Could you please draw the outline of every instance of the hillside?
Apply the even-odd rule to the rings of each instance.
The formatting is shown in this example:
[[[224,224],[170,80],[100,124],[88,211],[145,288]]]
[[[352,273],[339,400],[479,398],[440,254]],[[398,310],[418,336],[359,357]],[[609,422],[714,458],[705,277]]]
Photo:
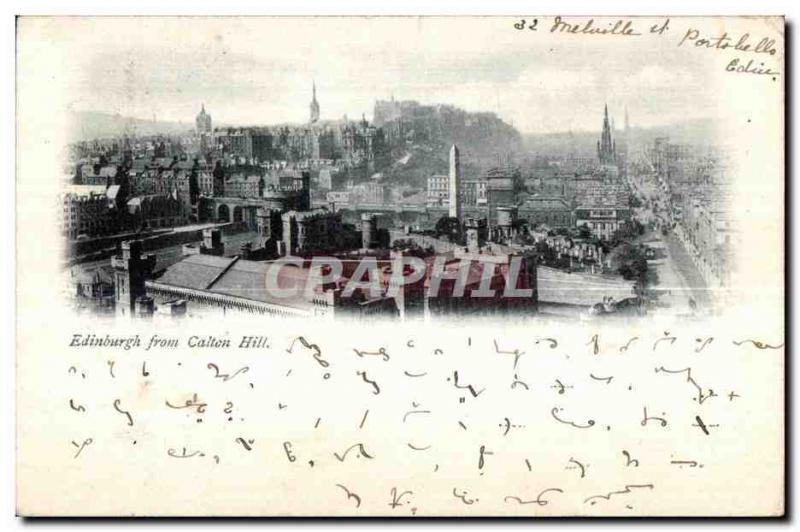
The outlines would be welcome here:
[[[88,111],[81,111],[69,113],[68,140],[74,142],[87,139],[106,138],[118,136],[133,132],[137,135],[147,136],[152,135],[169,135],[182,133],[194,128],[192,124],[180,122],[158,121],[127,117],[116,114]]]
[[[424,186],[426,178],[431,175],[447,173],[449,164],[449,151],[452,144],[456,144],[460,149],[462,173],[466,176],[479,173],[503,161],[520,154],[523,149],[522,137],[517,130],[491,113],[471,113],[449,105],[424,106],[412,101],[378,101],[375,107],[375,123],[384,129],[388,139],[393,162],[384,173],[387,180],[414,186]]]

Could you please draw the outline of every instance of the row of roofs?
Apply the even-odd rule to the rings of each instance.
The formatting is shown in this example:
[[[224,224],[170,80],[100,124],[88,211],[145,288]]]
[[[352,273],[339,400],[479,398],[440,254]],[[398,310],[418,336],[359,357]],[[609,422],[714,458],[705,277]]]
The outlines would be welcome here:
[[[68,184],[61,188],[61,195],[65,196],[81,198],[81,197],[106,196],[107,199],[116,201],[120,191],[120,185],[112,185],[107,187],[103,185],[82,185]]]
[[[306,310],[314,305],[313,296],[304,292],[309,276],[319,275],[309,268],[286,265],[280,268],[278,275],[278,285],[282,288],[298,288],[284,297],[278,297],[266,288],[264,280],[273,264],[269,262],[259,262],[241,259],[237,257],[223,257],[199,254],[188,257],[168,268],[161,277],[147,284],[156,287],[175,287],[187,290],[216,294],[302,310]],[[618,300],[633,297],[633,282],[585,274],[567,273],[555,269],[539,266],[538,283],[539,301],[582,306],[594,304],[609,296]],[[483,265],[472,260],[465,286],[477,288],[483,275]],[[344,261],[342,275],[328,286],[342,287],[353,274],[358,261]],[[507,264],[499,256],[493,285],[502,289],[509,273]],[[391,266],[383,265],[381,284],[383,290],[388,288],[391,277]],[[449,273],[456,273],[460,263],[452,253],[444,268]],[[425,259],[428,268],[432,267],[433,256]],[[426,278],[423,285],[428,289],[430,281]]]

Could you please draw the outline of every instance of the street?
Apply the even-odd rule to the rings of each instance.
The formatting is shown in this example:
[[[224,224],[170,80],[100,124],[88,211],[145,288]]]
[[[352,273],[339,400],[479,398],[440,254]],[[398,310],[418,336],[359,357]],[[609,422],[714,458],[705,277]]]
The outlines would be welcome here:
[[[648,261],[648,265],[655,268],[659,283],[651,288],[651,292],[657,295],[655,314],[663,311],[670,314],[689,314],[702,311],[710,306],[711,300],[707,286],[681,241],[670,228],[664,236],[658,227],[663,224],[669,226],[670,215],[668,202],[661,200],[654,200],[663,194],[655,185],[654,181],[649,176],[638,180],[632,180],[633,190],[642,202],[643,206],[635,210],[635,216],[646,227],[654,226],[637,241],[656,250],[656,259]],[[691,307],[690,301],[694,301],[695,309]]]
[[[656,314],[662,310],[670,314],[681,314],[694,312],[690,305],[690,300],[694,300],[698,312],[709,306],[710,300],[707,288],[700,274],[682,245],[671,232],[664,236],[657,232],[651,232],[644,237],[642,242],[656,251],[656,260],[648,260],[649,267],[654,267],[658,277],[658,284],[650,288],[651,292],[657,295]]]

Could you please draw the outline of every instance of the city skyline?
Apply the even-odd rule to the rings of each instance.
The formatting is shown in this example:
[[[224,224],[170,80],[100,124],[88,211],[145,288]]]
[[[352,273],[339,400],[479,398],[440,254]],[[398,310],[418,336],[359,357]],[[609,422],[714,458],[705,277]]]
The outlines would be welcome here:
[[[676,312],[710,310],[715,305],[700,288],[730,283],[729,252],[736,238],[726,194],[730,165],[718,138],[712,82],[696,88],[691,78],[659,65],[675,52],[660,42],[646,53],[624,51],[605,40],[581,41],[554,35],[547,46],[500,17],[486,20],[460,19],[459,29],[472,37],[470,42],[437,46],[451,19],[280,19],[280,35],[275,20],[146,19],[135,27],[144,44],[126,41],[132,29],[127,20],[114,20],[117,39],[101,48],[89,44],[108,30],[103,19],[79,20],[61,40],[86,52],[61,81],[68,104],[113,112],[113,119],[85,116],[84,141],[71,144],[66,158],[74,168],[63,196],[61,229],[83,274],[74,277],[75,293],[103,311],[113,307],[121,314],[183,313],[207,307],[266,313],[389,315],[516,312],[590,316],[658,313],[654,300]],[[395,253],[433,260],[490,256],[511,275],[513,258],[525,259],[524,286],[534,287],[520,310],[508,301],[453,302],[462,296],[440,294],[415,288],[406,296],[370,293],[368,300],[344,299],[344,279],[360,283],[358,271],[342,271],[289,305],[256,287],[240,293],[241,282],[189,284],[196,265],[225,272],[235,263],[258,276],[287,257],[383,261],[383,273]],[[693,54],[683,61],[703,69],[708,55]],[[571,283],[579,278],[589,297],[577,299]],[[119,240],[121,248],[94,249],[109,237]],[[526,144],[523,138],[550,133],[562,136]],[[296,275],[319,279],[309,262]],[[537,157],[512,158],[535,145]],[[171,139],[132,141],[162,132]],[[471,275],[471,286],[481,294],[480,275]],[[625,61],[606,61],[608,54],[625,55]],[[495,39],[479,42],[488,26]],[[144,238],[123,241],[132,229]],[[492,282],[517,285],[492,273]],[[691,258],[667,250],[680,245]],[[672,288],[658,288],[662,275]],[[113,269],[113,288],[105,281]],[[170,30],[162,39],[150,34]]]
[[[193,129],[197,113],[204,109],[214,119],[214,128],[240,128],[290,126],[299,126],[312,123],[308,119],[308,109],[305,116],[298,116],[296,120],[284,121],[247,121],[235,122],[228,120],[210,108],[206,102],[202,101],[198,103],[193,115],[176,119],[156,115],[146,116],[127,115],[95,109],[88,109],[72,110],[75,114],[85,113],[89,114],[94,113],[117,117],[123,119],[142,121],[152,121],[184,126],[188,129]],[[390,100],[393,96],[396,101],[414,101],[424,106],[452,106],[470,113],[477,114],[487,112],[494,112],[477,109],[468,109],[448,102],[404,99],[393,94],[388,98],[375,98],[365,112],[355,115],[347,115],[339,117],[327,117],[322,114],[319,120],[314,122],[336,122],[342,120],[345,116],[350,121],[361,120],[363,116],[370,122],[374,121],[373,111],[375,102]],[[595,109],[593,115],[595,125],[579,129],[566,129],[557,127],[547,131],[529,132],[518,130],[522,135],[534,136],[543,135],[578,134],[594,134],[602,131],[602,113]],[[642,130],[664,128],[685,124],[694,120],[713,120],[708,117],[697,117],[665,121],[651,124],[638,124],[631,121],[630,130]],[[624,116],[627,105],[617,109],[609,109],[609,116],[611,120],[611,131],[622,133],[625,129],[624,121],[617,117]],[[516,127],[513,123],[503,120],[510,125]],[[310,100],[306,104],[307,109]]]
[[[687,117],[714,118],[718,103],[713,85],[697,87],[684,69],[673,69],[669,59],[677,52],[671,47],[656,47],[657,52],[621,51],[610,42],[598,40],[589,48],[585,42],[564,37],[557,46],[537,41],[535,34],[518,35],[511,27],[511,18],[497,17],[488,24],[470,18],[458,22],[477,41],[461,46],[456,54],[433,37],[438,31],[453,31],[444,18],[410,19],[402,24],[375,19],[357,35],[347,29],[353,21],[324,19],[281,19],[281,35],[263,31],[270,23],[227,19],[220,21],[188,19],[170,23],[170,39],[146,38],[165,32],[164,19],[150,19],[132,24],[123,21],[113,24],[119,38],[99,46],[99,40],[108,36],[100,20],[80,20],[77,34],[64,37],[64,53],[81,50],[80,65],[63,73],[65,108],[74,111],[94,111],[147,120],[190,121],[203,102],[220,122],[231,125],[298,123],[306,121],[312,83],[316,83],[321,120],[371,117],[373,101],[391,99],[416,100],[424,104],[450,104],[471,112],[492,112],[524,134],[596,130],[596,101],[606,102],[619,121],[627,105],[635,127],[664,126],[673,121],[663,108],[681,108]],[[681,57],[682,67],[704,68],[708,56]],[[610,68],[604,58],[610,53],[627,56],[613,63],[626,69]],[[397,48],[394,33],[405,32],[406,42]],[[417,29],[412,40],[408,38],[409,25]],[[480,36],[491,33],[495,38],[487,42]],[[498,33],[497,26],[509,26],[509,30]],[[200,24],[204,32],[191,31]]]

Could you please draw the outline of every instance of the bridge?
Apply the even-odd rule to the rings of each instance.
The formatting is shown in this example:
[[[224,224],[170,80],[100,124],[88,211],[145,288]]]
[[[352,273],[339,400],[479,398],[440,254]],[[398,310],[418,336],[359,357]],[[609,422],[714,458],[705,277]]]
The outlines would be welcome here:
[[[262,208],[279,210],[283,212],[292,209],[301,210],[293,199],[287,196],[255,198],[241,197],[211,197],[205,198],[204,211],[199,219],[219,223],[244,222],[250,230],[257,230],[257,209]],[[357,215],[368,213],[395,215],[406,214],[416,222],[436,222],[442,217],[448,215],[449,210],[447,206],[431,206],[415,203],[359,203],[354,205],[349,204],[334,205],[335,211],[348,211]],[[464,216],[481,217],[487,216],[487,208],[483,206],[465,206],[462,211]],[[322,208],[331,207],[327,202],[318,200],[311,203],[311,207]]]
[[[357,213],[383,213],[387,214],[414,213],[422,215],[427,215],[429,219],[437,220],[443,216],[447,216],[450,209],[446,206],[428,206],[423,204],[385,203],[362,203],[354,204],[334,204],[337,211],[345,210]],[[462,212],[464,216],[481,217],[487,215],[487,206],[464,206]],[[313,201],[315,207],[329,207],[328,203],[324,201]]]
[[[259,208],[269,207],[269,204],[262,198],[213,197],[208,197],[204,206],[205,211],[201,219],[208,220],[220,223],[239,222],[244,222],[247,226],[249,230],[254,231],[257,227],[257,218],[256,213]]]

